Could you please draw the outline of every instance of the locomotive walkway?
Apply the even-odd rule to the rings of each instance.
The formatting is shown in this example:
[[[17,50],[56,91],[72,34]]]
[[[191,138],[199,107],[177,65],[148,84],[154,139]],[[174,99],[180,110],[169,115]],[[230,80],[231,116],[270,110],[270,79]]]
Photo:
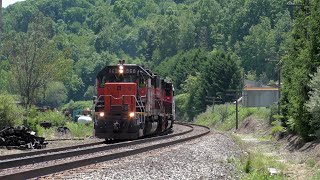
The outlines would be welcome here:
[[[200,137],[209,133],[210,132],[209,128],[193,125],[185,125],[183,126],[188,126],[187,130],[179,133],[174,133],[168,135],[131,141],[107,145],[101,142],[97,142],[85,145],[51,150],[20,154],[21,155],[14,155],[3,157],[0,163],[0,179],[24,179],[37,177],[84,166],[100,162],[107,161],[128,156],[179,143]]]

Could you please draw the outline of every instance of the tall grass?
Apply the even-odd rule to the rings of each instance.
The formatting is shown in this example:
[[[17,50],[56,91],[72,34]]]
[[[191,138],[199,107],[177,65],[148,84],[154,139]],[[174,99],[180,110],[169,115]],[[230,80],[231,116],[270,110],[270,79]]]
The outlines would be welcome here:
[[[55,139],[56,128],[44,128],[39,125],[36,125],[36,128],[37,136],[44,137],[46,139]]]
[[[272,157],[264,155],[263,153],[259,152],[251,152],[247,158],[246,158],[244,163],[242,162],[238,167],[239,169],[239,166],[241,171],[247,173],[240,179],[249,180],[254,180],[259,179],[270,180],[268,179],[276,180],[285,179],[285,175],[282,173],[285,168],[285,164],[281,162],[276,161],[276,159]],[[277,174],[271,175],[268,169],[269,168],[274,168],[279,171],[278,172]]]
[[[37,125],[38,125],[42,122],[49,122],[55,127],[64,126],[66,122],[65,116],[62,113],[54,111],[48,111],[46,112],[41,112],[35,113],[35,115],[29,117],[28,120],[28,127],[35,131],[38,131]]]
[[[70,130],[71,136],[80,138],[81,137],[89,137],[93,135],[93,123],[88,124],[88,125],[76,123],[71,122],[67,122],[66,125],[66,127]]]
[[[228,105],[218,105],[214,106],[214,108],[211,106],[207,108],[206,112],[203,113],[198,116],[197,117],[195,123],[198,124],[216,128],[220,130],[230,130],[236,126],[236,109],[235,105],[231,104],[226,104]],[[266,108],[250,108],[239,106],[238,105],[238,110],[239,124],[241,124],[245,118],[246,118],[252,115],[253,116],[257,119],[265,120],[269,120],[270,116],[270,109]]]

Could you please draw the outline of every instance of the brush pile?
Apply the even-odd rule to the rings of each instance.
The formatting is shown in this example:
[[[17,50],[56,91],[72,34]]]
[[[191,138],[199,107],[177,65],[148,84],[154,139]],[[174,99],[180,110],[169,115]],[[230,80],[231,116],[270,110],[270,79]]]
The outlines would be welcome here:
[[[42,149],[46,147],[47,143],[46,141],[45,143],[45,138],[41,137],[35,136],[35,132],[29,131],[30,130],[23,126],[19,126],[17,127],[7,127],[0,131],[0,146],[5,147],[8,149],[22,149],[20,150],[29,149]]]

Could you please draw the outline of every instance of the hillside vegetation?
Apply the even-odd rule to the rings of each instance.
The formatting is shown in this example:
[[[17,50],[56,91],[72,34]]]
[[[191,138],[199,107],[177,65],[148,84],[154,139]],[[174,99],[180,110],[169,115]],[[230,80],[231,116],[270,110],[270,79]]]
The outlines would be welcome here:
[[[320,127],[318,121],[317,88],[310,80],[317,81],[318,75],[309,76],[315,73],[319,64],[319,1],[296,0],[292,2],[301,6],[287,6],[287,0],[136,0],[26,0],[3,9],[2,34],[0,45],[0,92],[19,95],[28,108],[32,105],[49,105],[53,107],[60,107],[69,101],[90,100],[94,92],[95,75],[106,65],[115,63],[120,59],[125,59],[127,63],[142,64],[164,77],[172,80],[175,86],[178,112],[181,118],[192,120],[195,116],[204,111],[210,103],[205,101],[205,97],[219,94],[225,99],[226,90],[240,88],[243,75],[250,79],[265,82],[278,80],[278,69],[281,65],[283,81],[282,101],[283,125],[300,134],[307,139],[316,136]]]

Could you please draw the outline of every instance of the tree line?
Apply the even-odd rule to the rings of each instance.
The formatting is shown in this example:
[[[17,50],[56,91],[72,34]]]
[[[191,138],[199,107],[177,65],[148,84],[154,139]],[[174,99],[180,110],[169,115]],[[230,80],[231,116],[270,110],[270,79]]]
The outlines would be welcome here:
[[[0,53],[0,91],[19,95],[25,104],[46,105],[58,107],[69,101],[90,100],[94,92],[95,74],[106,65],[115,63],[120,59],[125,59],[129,63],[141,64],[153,70],[162,76],[172,80],[176,88],[178,109],[182,118],[191,119],[206,109],[205,96],[214,96],[229,89],[241,88],[241,79],[243,75],[250,79],[264,82],[277,81],[279,75],[277,69],[280,61],[283,81],[282,94],[282,124],[307,138],[319,129],[317,121],[317,95],[316,74],[318,63],[318,30],[319,18],[318,9],[319,3],[314,0],[309,1],[303,0],[293,2],[297,4],[311,3],[308,9],[301,6],[287,6],[286,0],[170,0],[37,0],[26,0],[3,9],[2,37]]]

